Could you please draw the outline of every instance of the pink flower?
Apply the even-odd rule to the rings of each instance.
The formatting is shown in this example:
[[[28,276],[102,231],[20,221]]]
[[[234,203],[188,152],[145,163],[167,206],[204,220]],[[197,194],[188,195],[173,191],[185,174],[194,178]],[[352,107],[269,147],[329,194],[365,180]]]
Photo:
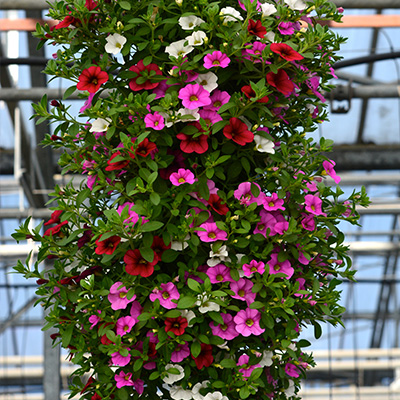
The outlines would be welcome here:
[[[295,31],[296,24],[291,22],[280,22],[278,25],[278,29],[281,34],[284,35],[292,35]]]
[[[176,172],[172,173],[169,178],[169,179],[174,186],[179,186],[185,183],[193,184],[196,180],[194,175],[190,170],[181,168]]]
[[[207,276],[210,278],[210,282],[214,284],[216,283],[227,282],[233,282],[233,280],[230,274],[230,268],[222,264],[221,264],[216,265],[216,266],[208,268],[207,272]]]
[[[101,319],[98,315],[92,315],[89,317],[89,321],[92,325],[91,324],[90,329],[93,329]],[[97,313],[100,314],[101,314],[101,310],[97,310]]]
[[[160,114],[157,111],[153,114],[149,113],[144,117],[144,121],[147,128],[151,128],[155,130],[162,130],[165,126],[164,121],[164,117]]]
[[[129,299],[126,297],[129,290],[125,288],[121,282],[118,281],[111,286],[109,295],[108,296],[108,300],[109,300],[111,304],[111,308],[114,310],[125,309],[129,303],[134,301],[136,299],[136,295],[134,295]]]
[[[252,48],[246,49],[242,51],[242,57],[246,59],[251,61],[254,63],[259,63],[263,61],[263,59],[261,58],[263,50],[264,50],[267,45],[263,43],[257,41],[252,44]],[[268,61],[263,63],[265,64],[272,64]]]
[[[248,365],[249,359],[250,359],[248,355],[246,354],[244,354],[240,356],[237,363],[237,366],[243,366],[243,368],[241,368],[240,367],[239,372],[243,374],[243,377],[247,378],[250,377],[250,376],[252,372],[255,368],[261,368],[260,364],[250,365]]]
[[[180,296],[179,292],[175,286],[171,281],[167,283],[163,283],[160,285],[161,289],[155,288],[152,292],[149,297],[153,303],[157,298],[160,302],[161,306],[167,309],[173,309],[177,307],[177,303],[171,300],[178,300]]]
[[[272,193],[272,195],[270,196],[265,196],[264,209],[270,211],[274,211],[279,209],[281,210],[285,210],[285,207],[283,206],[284,202],[284,200],[279,198],[278,197],[277,193]]]
[[[303,219],[301,220],[301,224],[303,228],[310,231],[314,231],[316,227],[314,218],[313,216],[308,214],[302,213]]]
[[[278,260],[278,255],[277,253],[273,253],[272,252],[270,261],[267,263],[269,267],[269,273],[272,274],[282,273],[286,275],[285,279],[289,279],[293,276],[294,270],[291,266],[290,262],[287,260],[280,262]]]
[[[286,374],[292,377],[297,378],[300,376],[300,372],[298,367],[292,363],[287,363],[285,366],[285,370]]]
[[[217,324],[215,321],[210,323],[209,325],[211,329],[214,336],[218,336],[225,340],[231,340],[238,336],[239,334],[236,330],[235,328],[236,324],[234,323],[232,315],[231,315],[227,313],[222,313],[220,314],[222,318],[224,323],[222,324]]]
[[[229,102],[231,96],[226,91],[214,90],[210,98],[211,100],[211,104],[207,106],[204,107],[204,109],[217,111],[223,105]]]
[[[114,352],[116,353],[111,354],[111,361],[113,365],[121,366],[125,366],[128,365],[131,359],[131,354],[130,356],[129,352],[127,356],[123,356],[118,352]],[[130,350],[129,348],[128,350]]]
[[[261,190],[260,186],[258,184],[249,182],[244,182],[240,184],[239,183],[238,189],[234,191],[234,197],[238,200],[239,200],[242,205],[248,206],[253,203],[257,203],[257,205],[262,205],[265,201],[266,196],[265,195]],[[254,196],[251,191],[251,186],[252,184],[256,186],[259,190],[259,193],[257,197]]]
[[[262,275],[265,271],[265,266],[264,262],[261,261],[257,262],[256,260],[252,260],[249,264],[244,264],[242,268],[243,268],[244,275],[248,277],[252,277],[255,272],[257,272]]]
[[[203,109],[199,111],[200,118],[204,119],[204,120],[209,128],[216,123],[223,120],[223,119],[216,111],[212,110],[205,110]]]
[[[339,183],[341,179],[336,173],[334,169],[334,166],[337,164],[332,160],[326,161],[326,160],[322,162],[325,171],[334,181],[337,185]]]
[[[229,65],[230,61],[229,57],[225,54],[217,50],[212,53],[208,54],[204,57],[204,62],[203,66],[207,69],[213,68],[214,67],[218,67],[225,68]]]
[[[249,305],[255,301],[256,295],[257,294],[252,292],[253,283],[250,280],[243,278],[236,282],[236,281],[231,282],[230,287],[230,288],[235,294],[230,297],[240,300],[245,301],[246,301],[248,306]]]
[[[236,324],[235,328],[237,332],[243,336],[247,337],[253,334],[257,336],[262,334],[266,329],[261,328],[259,324],[261,317],[261,313],[257,310],[248,308],[245,310],[240,310],[233,319]]]
[[[216,223],[212,222],[208,224],[207,222],[200,225],[200,228],[205,229],[201,231],[196,231],[196,232],[202,242],[214,242],[220,240],[227,240],[227,232],[226,232],[222,230],[217,227]]]
[[[191,110],[204,106],[211,104],[210,93],[204,89],[202,85],[195,83],[197,84],[189,84],[179,90],[178,98],[182,100],[183,106]]]
[[[183,359],[187,358],[190,354],[190,350],[187,342],[183,343],[185,344],[178,344],[174,351],[172,352],[171,357],[171,362],[178,363],[182,361]]]
[[[134,301],[131,306],[130,312],[130,316],[134,319],[135,323],[135,324],[139,322],[138,317],[142,312],[143,307],[141,305],[138,301]]]
[[[132,328],[135,324],[135,320],[134,318],[130,316],[125,316],[127,317],[122,317],[117,320],[116,325],[116,331],[117,335],[124,336],[125,334],[130,332]]]
[[[267,231],[269,228],[269,236],[273,236],[277,234],[281,235],[288,229],[289,225],[288,221],[284,217],[279,211],[274,211],[270,212],[263,210],[260,211],[260,222],[258,222],[256,227],[253,232],[254,234],[259,233],[266,237]]]
[[[116,383],[117,388],[121,388],[124,386],[134,386],[134,384],[131,378],[132,378],[132,373],[127,373],[126,375],[124,371],[120,371],[120,372],[117,376],[117,374],[114,376]]]
[[[80,108],[79,112],[82,113],[87,109],[91,107],[92,106],[92,102],[93,98],[95,95],[95,93],[90,93],[88,97],[84,103],[84,105]]]
[[[311,214],[318,215],[326,216],[326,214],[322,212],[322,200],[318,197],[310,194],[305,196],[305,210],[311,213]]]

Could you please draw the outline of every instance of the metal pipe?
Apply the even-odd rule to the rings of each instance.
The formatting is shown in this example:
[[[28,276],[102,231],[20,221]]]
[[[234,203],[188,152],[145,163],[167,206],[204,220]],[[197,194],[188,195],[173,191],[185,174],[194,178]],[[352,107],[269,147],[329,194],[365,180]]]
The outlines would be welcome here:
[[[28,9],[33,10],[37,10],[48,9],[49,7],[46,0],[0,0],[0,10],[26,10]]]
[[[338,7],[342,7],[346,9],[376,9],[391,8],[396,9],[400,8],[400,4],[398,0],[332,0]]]

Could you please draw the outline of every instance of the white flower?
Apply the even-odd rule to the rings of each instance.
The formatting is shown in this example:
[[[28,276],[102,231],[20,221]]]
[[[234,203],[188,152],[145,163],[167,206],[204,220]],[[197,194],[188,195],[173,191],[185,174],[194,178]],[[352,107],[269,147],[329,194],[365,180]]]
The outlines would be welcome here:
[[[214,302],[210,301],[209,302],[210,296],[205,293],[202,294],[197,296],[198,300],[196,301],[196,305],[199,306],[199,312],[202,313],[206,313],[212,311],[216,311],[217,313],[220,309],[220,305]]]
[[[220,247],[218,251],[214,253],[214,252],[211,245],[211,250],[209,254],[210,259],[208,260],[207,261],[207,265],[211,267],[213,267],[221,263],[226,262],[230,262],[231,260],[229,257],[228,250],[226,245],[224,245]]]
[[[171,43],[170,45],[165,48],[165,50],[169,55],[170,56],[177,58],[179,57],[183,57],[188,54],[195,49],[191,45],[185,46],[186,39],[183,39],[176,42]]]
[[[175,385],[170,388],[170,395],[172,399],[177,400],[190,400],[192,397],[192,393],[190,390],[186,390],[179,386],[178,386]]]
[[[211,392],[207,394],[204,398],[204,400],[227,400],[229,399],[220,392],[218,391],[214,391],[216,392]]]
[[[263,3],[259,6],[261,6],[262,17],[265,17],[273,14],[277,12],[277,10],[275,6],[269,3]]]
[[[89,131],[92,132],[103,132],[107,130],[111,121],[106,119],[100,118],[98,118],[94,121],[93,121],[92,125]]]
[[[179,25],[185,30],[193,30],[195,27],[200,25],[205,22],[200,18],[194,15],[192,15],[190,16],[180,17],[178,21]]]
[[[255,148],[258,152],[274,154],[275,153],[274,146],[274,142],[262,136],[258,135],[254,135],[254,141],[256,145]]]
[[[192,390],[192,396],[194,400],[203,400],[205,396],[203,396],[200,394],[200,390],[208,387],[209,381],[207,380],[205,381],[196,383],[193,387]]]
[[[287,397],[289,397],[294,396],[295,392],[295,388],[294,383],[292,380],[289,380],[289,386],[284,392]]]
[[[198,113],[199,109],[200,108],[190,109],[184,108],[180,108],[177,113],[178,114],[178,118],[179,120],[187,122],[188,121],[198,121],[200,118],[200,114]],[[185,116],[185,118],[181,118],[184,116]]]
[[[264,349],[262,359],[259,363],[260,366],[262,367],[266,367],[271,366],[273,362],[272,357],[273,356],[273,352],[265,350]]]
[[[275,33],[273,31],[269,31],[264,37],[264,39],[265,39],[271,42],[275,42]]]
[[[108,53],[116,55],[117,54],[121,51],[123,47],[127,40],[125,37],[117,33],[114,33],[106,38],[107,43],[105,46],[105,51]]]
[[[223,350],[225,350],[229,351],[230,349],[227,345],[227,341],[224,341],[221,345],[217,345],[217,347]]]
[[[293,10],[303,10],[307,8],[307,7],[306,3],[302,0],[284,0],[285,3]]]
[[[206,37],[206,33],[202,31],[196,31],[191,34],[184,39],[188,41],[188,45],[193,46],[198,46],[203,44]]]
[[[164,382],[171,385],[172,384],[180,380],[184,377],[184,370],[182,366],[178,364],[168,364],[165,367],[166,372],[167,370],[167,374],[163,379]],[[173,368],[179,370],[179,374],[176,374],[168,373],[168,370]]]
[[[243,18],[238,11],[231,7],[226,7],[222,9],[221,8],[220,15],[223,16],[223,20],[224,24],[231,21],[243,20]]]
[[[217,75],[211,72],[209,72],[205,74],[199,74],[195,81],[197,83],[201,85],[206,90],[211,93],[212,91],[218,87],[217,81],[218,79]]]
[[[187,240],[191,239],[190,238],[190,235],[187,235],[184,239],[184,241],[172,241],[171,244],[171,249],[177,251],[181,251],[187,248],[188,246]]]
[[[181,316],[185,318],[187,318],[186,319],[188,323],[188,327],[190,327],[194,325],[189,322],[196,317],[195,313],[193,311],[189,310],[180,310]]]

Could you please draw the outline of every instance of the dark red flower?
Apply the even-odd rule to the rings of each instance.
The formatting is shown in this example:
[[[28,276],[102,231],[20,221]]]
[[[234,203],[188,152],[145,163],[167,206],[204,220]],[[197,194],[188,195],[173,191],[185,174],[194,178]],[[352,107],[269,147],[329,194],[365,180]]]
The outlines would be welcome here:
[[[208,150],[208,134],[201,126],[197,121],[192,123],[188,123],[187,125],[193,126],[197,128],[198,132],[197,132],[192,135],[188,135],[184,133],[179,133],[177,136],[178,139],[181,140],[180,147],[182,151],[186,153],[190,153],[194,152],[198,154],[202,154]],[[204,132],[204,134],[198,134]]]
[[[50,225],[56,223],[60,223],[60,217],[63,212],[63,210],[55,210],[51,215],[50,219],[45,223],[44,224],[45,226]]]
[[[71,25],[76,25],[76,23],[80,20],[78,20],[70,15],[68,15],[61,21],[56,25],[54,29],[59,29],[68,27]]]
[[[59,224],[53,227],[46,230],[43,236],[50,236],[50,235],[54,236],[62,233],[61,230],[62,227],[68,224],[68,221],[64,221]]]
[[[88,10],[91,11],[97,7],[98,5],[96,1],[94,0],[86,0],[85,5]]]
[[[93,234],[91,229],[85,229],[81,237],[77,240],[77,244],[78,248],[82,248],[85,244],[89,242],[94,235]],[[85,223],[84,228],[88,228],[88,225],[86,224]]]
[[[180,317],[172,318],[166,318],[165,321],[165,331],[174,333],[177,336],[183,335],[184,331],[185,333],[185,329],[188,325],[188,322],[186,318],[179,316]]]
[[[36,283],[39,285],[45,284],[49,282],[49,280],[40,278],[41,279],[36,280]]]
[[[96,382],[96,381],[91,375],[88,380],[86,384],[81,391],[80,394],[83,394],[92,384]]]
[[[100,66],[92,66],[82,71],[81,75],[79,77],[79,81],[77,85],[77,90],[86,90],[90,93],[96,93],[99,89],[102,84],[108,81],[109,77],[107,72],[101,70]]]
[[[154,258],[152,262],[145,260],[138,249],[133,250],[128,250],[124,257],[124,261],[126,264],[125,269],[128,274],[137,276],[138,275],[144,277],[148,277],[153,274],[154,270],[154,266],[157,264],[158,260],[156,253],[154,253]]]
[[[75,277],[75,280],[77,284],[83,279],[84,279],[89,276],[98,272],[102,271],[102,267],[100,266],[92,266],[94,267],[90,267],[83,271],[80,275]]]
[[[152,142],[151,142],[146,138],[140,143],[139,143],[135,151],[135,154],[140,156],[144,157],[148,156],[151,152],[157,150],[156,144]]]
[[[288,45],[284,43],[272,43],[270,46],[270,50],[275,53],[280,55],[280,57],[288,61],[291,61],[300,60],[304,58],[303,56],[294,50]]]
[[[239,119],[235,117],[229,119],[229,124],[224,127],[223,132],[224,136],[232,140],[242,146],[253,141],[254,139],[254,134],[248,130],[247,125]]]
[[[113,161],[116,157],[121,156],[121,152],[119,151],[118,151],[114,153],[108,161],[107,164],[109,165],[104,169],[107,171],[120,170],[124,168],[128,165],[130,161],[129,159],[127,160]]]
[[[104,240],[101,240],[101,236],[96,240],[97,248],[95,249],[95,253],[99,255],[104,254],[110,255],[114,253],[115,250],[119,243],[120,243],[121,239],[119,236],[114,235]]]
[[[253,20],[249,20],[249,23],[247,28],[249,33],[252,35],[254,35],[260,38],[264,38],[267,32],[265,27],[262,24],[260,20],[255,21]]]
[[[241,88],[241,91],[245,94],[248,99],[257,97],[255,92],[250,85],[246,85]],[[265,96],[257,100],[256,101],[256,102],[263,103],[267,103],[269,100],[268,96]]]
[[[167,245],[165,245],[164,241],[161,237],[157,236],[154,236],[152,245],[151,247],[154,251],[159,260],[161,260],[161,257],[164,251],[171,248],[171,244]]]
[[[102,399],[96,392],[91,398],[91,400],[102,400]],[[111,398],[114,398],[112,394]]]
[[[198,369],[202,369],[204,367],[208,367],[212,364],[213,360],[212,351],[212,346],[208,344],[201,343],[201,351],[198,357],[194,358],[192,354],[191,356],[194,360]]]
[[[130,81],[129,86],[133,91],[148,90],[153,89],[159,85],[160,81],[151,82],[153,75],[163,75],[157,64],[152,64],[152,63],[144,67],[143,60],[140,60],[137,65],[134,65],[129,68],[130,71],[136,72],[138,76],[134,78]],[[145,82],[141,83],[137,82],[139,78],[147,78]],[[153,74],[150,72],[154,71]]]
[[[214,211],[221,215],[225,215],[228,213],[229,209],[226,205],[227,204],[222,204],[222,199],[216,194],[210,194],[208,201],[208,203]]]
[[[266,76],[267,81],[270,85],[274,87],[280,92],[285,95],[289,95],[294,89],[294,85],[287,74],[283,69],[279,69],[277,73],[269,72]]]

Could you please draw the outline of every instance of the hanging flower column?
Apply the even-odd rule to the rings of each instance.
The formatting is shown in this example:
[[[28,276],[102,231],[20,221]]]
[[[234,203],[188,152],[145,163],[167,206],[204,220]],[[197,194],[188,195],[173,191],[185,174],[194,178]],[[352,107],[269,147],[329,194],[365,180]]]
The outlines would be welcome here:
[[[64,150],[59,162],[63,172],[86,177],[83,183],[54,188],[53,215],[44,234],[40,226],[30,232],[26,222],[14,235],[17,240],[32,238],[42,245],[32,270],[20,263],[15,269],[29,278],[36,277],[42,305],[50,310],[45,328],[58,328],[54,341],[69,349],[71,361],[77,365],[70,391],[82,399],[124,399],[142,397],[181,400],[228,400],[252,398],[296,398],[301,379],[314,362],[304,349],[309,343],[299,338],[302,327],[313,324],[316,338],[321,335],[320,321],[340,324],[339,278],[351,278],[353,273],[339,224],[342,220],[357,224],[356,204],[368,204],[364,191],[345,198],[339,187],[327,185],[327,174],[338,184],[333,162],[323,155],[333,144],[323,138],[318,145],[307,137],[326,117],[324,94],[334,73],[332,68],[341,39],[319,22],[329,20],[340,21],[340,12],[327,0],[289,0],[274,2],[223,0],[219,2],[176,0],[59,0],[50,11],[50,17],[60,21],[53,30],[41,26],[35,34],[58,50],[44,72],[73,82],[63,98],[78,90],[86,100],[77,116],[59,99],[48,113],[46,97],[34,108],[41,121],[56,122],[54,132],[43,143]],[[40,265],[51,258],[53,267],[45,273]]]

